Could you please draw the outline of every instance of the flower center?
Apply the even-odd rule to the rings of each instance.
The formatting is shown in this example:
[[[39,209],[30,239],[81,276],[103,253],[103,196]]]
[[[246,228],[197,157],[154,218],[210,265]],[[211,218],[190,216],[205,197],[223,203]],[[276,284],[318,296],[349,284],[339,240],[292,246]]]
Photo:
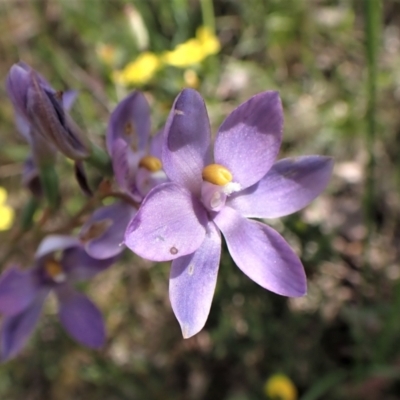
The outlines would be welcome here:
[[[86,243],[93,239],[95,239],[103,235],[103,234],[113,223],[112,219],[108,218],[102,220],[91,223],[87,228],[82,231],[79,237],[79,238],[82,243]]]
[[[210,164],[205,167],[202,172],[202,177],[204,181],[220,186],[224,186],[232,181],[233,178],[231,172],[225,167],[221,165],[217,164]]]
[[[154,156],[148,155],[142,158],[139,162],[139,167],[142,167],[146,169],[151,172],[156,172],[162,169],[162,163],[160,159]]]
[[[51,278],[54,282],[59,283],[63,283],[66,279],[66,275],[63,268],[61,264],[53,259],[51,259],[46,261],[44,267],[45,271],[49,278]]]

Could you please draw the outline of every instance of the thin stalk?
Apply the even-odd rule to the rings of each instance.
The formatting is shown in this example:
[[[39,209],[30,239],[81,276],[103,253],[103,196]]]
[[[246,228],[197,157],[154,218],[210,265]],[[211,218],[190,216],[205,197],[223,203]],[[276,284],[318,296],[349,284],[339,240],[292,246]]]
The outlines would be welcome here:
[[[376,136],[376,101],[377,89],[376,85],[377,79],[377,63],[379,36],[381,17],[381,7],[380,0],[365,0],[365,32],[366,40],[365,45],[367,65],[367,97],[368,101],[367,108],[367,116],[366,121],[367,125],[366,136],[366,143],[368,155],[368,159],[366,184],[364,196],[364,212],[367,229],[366,247],[368,246],[374,227],[375,185],[374,178],[376,159],[375,161],[374,147]]]
[[[211,32],[215,34],[215,20],[213,4],[213,0],[200,0],[202,14],[203,24],[211,30]]]

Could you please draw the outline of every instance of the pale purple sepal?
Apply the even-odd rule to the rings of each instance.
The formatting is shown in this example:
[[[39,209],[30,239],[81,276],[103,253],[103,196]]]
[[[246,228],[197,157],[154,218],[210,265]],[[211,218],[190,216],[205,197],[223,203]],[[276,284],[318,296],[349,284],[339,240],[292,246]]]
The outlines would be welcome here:
[[[105,259],[97,259],[88,255],[82,247],[71,247],[64,250],[61,261],[63,268],[67,275],[68,281],[72,283],[87,280],[92,278],[99,273],[110,267],[115,261],[117,257],[113,257]]]
[[[97,259],[104,259],[116,256],[122,252],[124,248],[123,242],[126,228],[129,222],[138,210],[129,204],[123,201],[119,201],[110,205],[102,207],[96,210],[82,228],[79,236],[84,239],[84,246],[87,253],[91,256]],[[99,227],[100,231],[98,236],[93,237],[93,239],[85,238],[96,225],[100,227],[103,223],[103,228]]]
[[[260,181],[254,185],[229,197],[227,201],[227,205],[235,209],[242,215],[246,217],[263,218],[276,218],[291,214],[303,208],[318,196],[325,188],[329,182],[332,174],[333,164],[333,158],[322,156],[302,156],[304,157],[290,158],[279,160]]]
[[[213,222],[209,222],[207,226],[207,230],[205,238],[202,244],[194,253],[175,259],[172,263],[169,285],[169,294],[172,307],[176,317],[180,324],[182,332],[184,338],[188,338],[199,332],[204,326],[209,314],[216,285],[221,251],[221,239],[219,231],[215,226]]]
[[[40,288],[38,281],[32,273],[32,271],[23,271],[14,266],[4,272],[0,277],[0,312],[9,316],[18,314],[31,304],[37,295]]]
[[[78,246],[80,245],[79,240],[75,237],[67,235],[61,235],[56,234],[50,235],[45,237],[40,244],[37,250],[35,255],[35,259],[38,259],[50,253],[57,251],[63,250],[70,247]]]
[[[35,299],[31,304],[20,313],[13,316],[9,316],[4,318],[1,331],[1,360],[4,362],[16,356],[26,343],[32,334],[36,326],[39,319],[45,298],[47,297],[48,291],[43,290]]]
[[[151,190],[145,199],[136,215],[128,226],[125,236],[125,245],[140,256],[155,261],[162,261],[171,260],[193,252],[199,248],[205,237],[205,228],[208,219],[205,209],[200,203],[187,189],[174,183],[164,183]]]
[[[211,151],[211,137],[209,121],[206,108],[203,100],[199,93],[192,89],[184,89],[175,100],[164,129],[164,142],[162,154],[163,167],[169,179],[184,186],[194,194],[199,196],[202,182],[202,171],[204,167],[212,162]]]
[[[59,315],[60,321],[66,330],[72,338],[84,345],[91,348],[99,348],[105,343],[105,328],[103,319],[101,314],[97,307],[84,295],[75,291],[70,287],[65,286],[56,291],[59,302]]]
[[[254,96],[234,110],[225,120],[220,127],[217,134],[214,146],[215,163],[220,164],[229,169],[233,176],[233,181],[239,183],[243,189],[256,183],[266,174],[273,164],[278,154],[282,139],[283,125],[283,114],[281,101],[278,92],[268,91]]]
[[[6,86],[7,92],[15,108],[16,113],[20,115],[24,119],[27,121],[29,120],[28,114],[26,109],[27,99],[27,88],[30,83],[30,79],[29,72],[24,64],[19,63],[12,66],[6,79]]]
[[[160,159],[161,161],[162,157],[163,136],[164,127],[163,129],[162,127],[155,135],[151,137],[150,142],[150,154]]]
[[[306,278],[304,269],[298,257],[284,239],[274,230],[268,226],[259,222],[246,219],[229,207],[226,207],[215,216],[214,221],[225,237],[229,251],[235,263],[247,276],[264,288],[278,294],[290,297],[297,297],[305,295],[307,291]]]
[[[77,91],[73,90],[68,90],[64,92],[63,91],[62,100],[62,105],[64,110],[66,111],[70,111],[77,97],[78,93]]]
[[[150,107],[144,95],[140,92],[134,91],[117,105],[115,109],[111,114],[106,137],[106,143],[108,152],[111,157],[113,157],[113,148],[115,140],[121,138],[128,143],[131,147],[137,151],[144,151],[148,143],[151,125],[150,118]]]

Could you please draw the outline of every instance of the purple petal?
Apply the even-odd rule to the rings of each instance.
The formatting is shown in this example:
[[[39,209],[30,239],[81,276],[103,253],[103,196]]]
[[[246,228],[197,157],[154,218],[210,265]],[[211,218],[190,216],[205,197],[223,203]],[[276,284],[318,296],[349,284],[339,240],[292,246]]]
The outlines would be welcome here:
[[[59,300],[59,315],[60,321],[68,333],[71,337],[85,346],[92,348],[99,348],[105,343],[105,328],[103,318],[98,308],[84,295],[75,291],[70,287],[64,286],[55,291]]]
[[[121,253],[124,249],[123,242],[127,225],[131,221],[137,210],[126,202],[122,201],[100,208],[94,212],[90,218],[84,225],[81,230],[80,237],[85,243],[85,249],[89,255],[95,258],[102,259],[113,257]]]
[[[107,259],[97,259],[89,256],[82,247],[74,247],[64,250],[61,261],[62,266],[70,282],[75,282],[88,280],[111,266],[118,257],[111,257]]]
[[[163,129],[162,127],[155,135],[151,137],[150,142],[150,155],[152,155],[160,159],[161,161],[162,157],[163,136],[164,127]]]
[[[7,77],[6,82],[6,86],[7,92],[15,109],[17,113],[21,115],[23,118],[28,119],[28,115],[26,109],[27,97],[27,91],[30,83],[29,72],[22,65],[14,64],[11,68]]]
[[[80,246],[80,242],[76,237],[65,235],[49,235],[43,239],[38,248],[35,255],[35,260],[55,251],[63,250],[67,248],[76,246]]]
[[[211,163],[211,138],[209,121],[204,101],[197,91],[190,89],[185,89],[179,94],[174,103],[164,130],[164,142],[162,154],[163,167],[167,175],[171,180],[181,184],[187,188],[193,193],[199,196],[202,182],[202,171],[205,166]]]
[[[149,105],[144,95],[140,92],[134,91],[117,105],[116,109],[111,113],[106,139],[107,149],[111,157],[113,156],[113,145],[115,140],[122,137],[131,147],[137,149],[134,151],[144,151],[148,143],[150,131],[150,110]]]
[[[18,130],[24,138],[29,144],[31,144],[31,140],[30,125],[26,118],[23,117],[21,113],[15,112],[15,122]]]
[[[229,251],[234,261],[241,270],[256,283],[269,290],[278,294],[291,297],[298,297],[306,294],[306,278],[304,270],[300,260],[287,243],[275,230],[260,222],[248,220],[239,215],[236,211],[228,207],[226,207],[216,215],[214,221],[221,230],[226,240]]]
[[[62,104],[63,108],[65,111],[69,111],[72,107],[77,97],[78,93],[77,91],[73,90],[70,90],[63,92],[62,99]]]
[[[21,312],[31,304],[37,295],[40,287],[37,281],[31,271],[23,271],[14,266],[3,272],[0,278],[0,312],[9,316],[17,314]]]
[[[221,251],[221,239],[219,231],[212,222],[208,222],[206,236],[200,248],[194,253],[175,259],[172,263],[170,278],[169,292],[172,308],[180,324],[184,338],[188,338],[199,332],[204,326],[209,314],[216,284]]]
[[[216,138],[214,151],[216,163],[224,166],[229,169],[233,176],[233,181],[239,183],[244,189],[256,183],[266,174],[273,164],[278,154],[282,139],[283,123],[283,113],[280,98],[278,92],[268,91],[254,96],[234,110],[221,125]]]
[[[136,215],[128,226],[125,236],[125,245],[140,256],[155,261],[162,261],[171,260],[192,253],[199,248],[205,237],[205,228],[208,218],[204,208],[194,196],[186,189],[173,183],[164,183],[156,187],[148,194]]]
[[[121,138],[117,138],[113,143],[112,148],[112,162],[114,174],[119,187],[123,190],[130,192],[130,188],[134,187],[135,177],[134,177],[137,166],[133,169],[128,162],[128,143]]]
[[[303,157],[283,159],[276,163],[264,177],[256,184],[240,192],[233,194],[227,201],[227,205],[237,210],[242,216],[260,218],[276,218],[291,214],[301,209],[307,205],[319,195],[326,187],[331,177],[333,166],[333,159],[329,157],[319,156],[305,156]]]
[[[15,357],[25,344],[32,334],[40,316],[44,301],[49,291],[42,291],[31,304],[31,305],[22,312],[16,315],[4,318],[1,333],[1,355],[2,361],[5,361]]]

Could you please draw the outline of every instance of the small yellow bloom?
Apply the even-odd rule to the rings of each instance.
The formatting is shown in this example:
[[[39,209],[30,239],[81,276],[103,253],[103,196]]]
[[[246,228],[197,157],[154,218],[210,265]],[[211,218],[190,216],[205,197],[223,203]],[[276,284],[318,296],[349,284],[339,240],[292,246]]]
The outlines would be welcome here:
[[[12,208],[6,204],[5,204],[7,197],[7,191],[2,187],[0,187],[0,230],[7,230],[11,227],[14,220],[14,212],[13,208]]]
[[[111,66],[115,64],[117,57],[117,52],[116,48],[110,45],[101,43],[97,45],[96,46],[96,52],[99,59],[105,64],[109,66]]]
[[[184,73],[184,79],[185,83],[188,87],[196,89],[198,88],[200,83],[199,78],[196,72],[192,69],[186,69]]]
[[[199,63],[209,56],[218,53],[220,49],[220,44],[217,37],[213,34],[209,28],[205,27],[200,27],[196,32],[196,37],[178,45],[174,50],[164,53],[163,60],[166,64],[181,68],[185,68],[195,64]]]
[[[134,85],[141,85],[147,83],[154,76],[161,64],[160,58],[155,54],[151,52],[142,52],[137,58],[137,59],[127,64],[123,70],[119,71],[115,71],[113,74],[113,78],[115,82],[120,84],[127,85],[133,84]]]
[[[291,380],[286,376],[282,374],[275,374],[268,379],[265,384],[264,389],[265,394],[272,400],[297,400],[297,390],[295,386]]]

